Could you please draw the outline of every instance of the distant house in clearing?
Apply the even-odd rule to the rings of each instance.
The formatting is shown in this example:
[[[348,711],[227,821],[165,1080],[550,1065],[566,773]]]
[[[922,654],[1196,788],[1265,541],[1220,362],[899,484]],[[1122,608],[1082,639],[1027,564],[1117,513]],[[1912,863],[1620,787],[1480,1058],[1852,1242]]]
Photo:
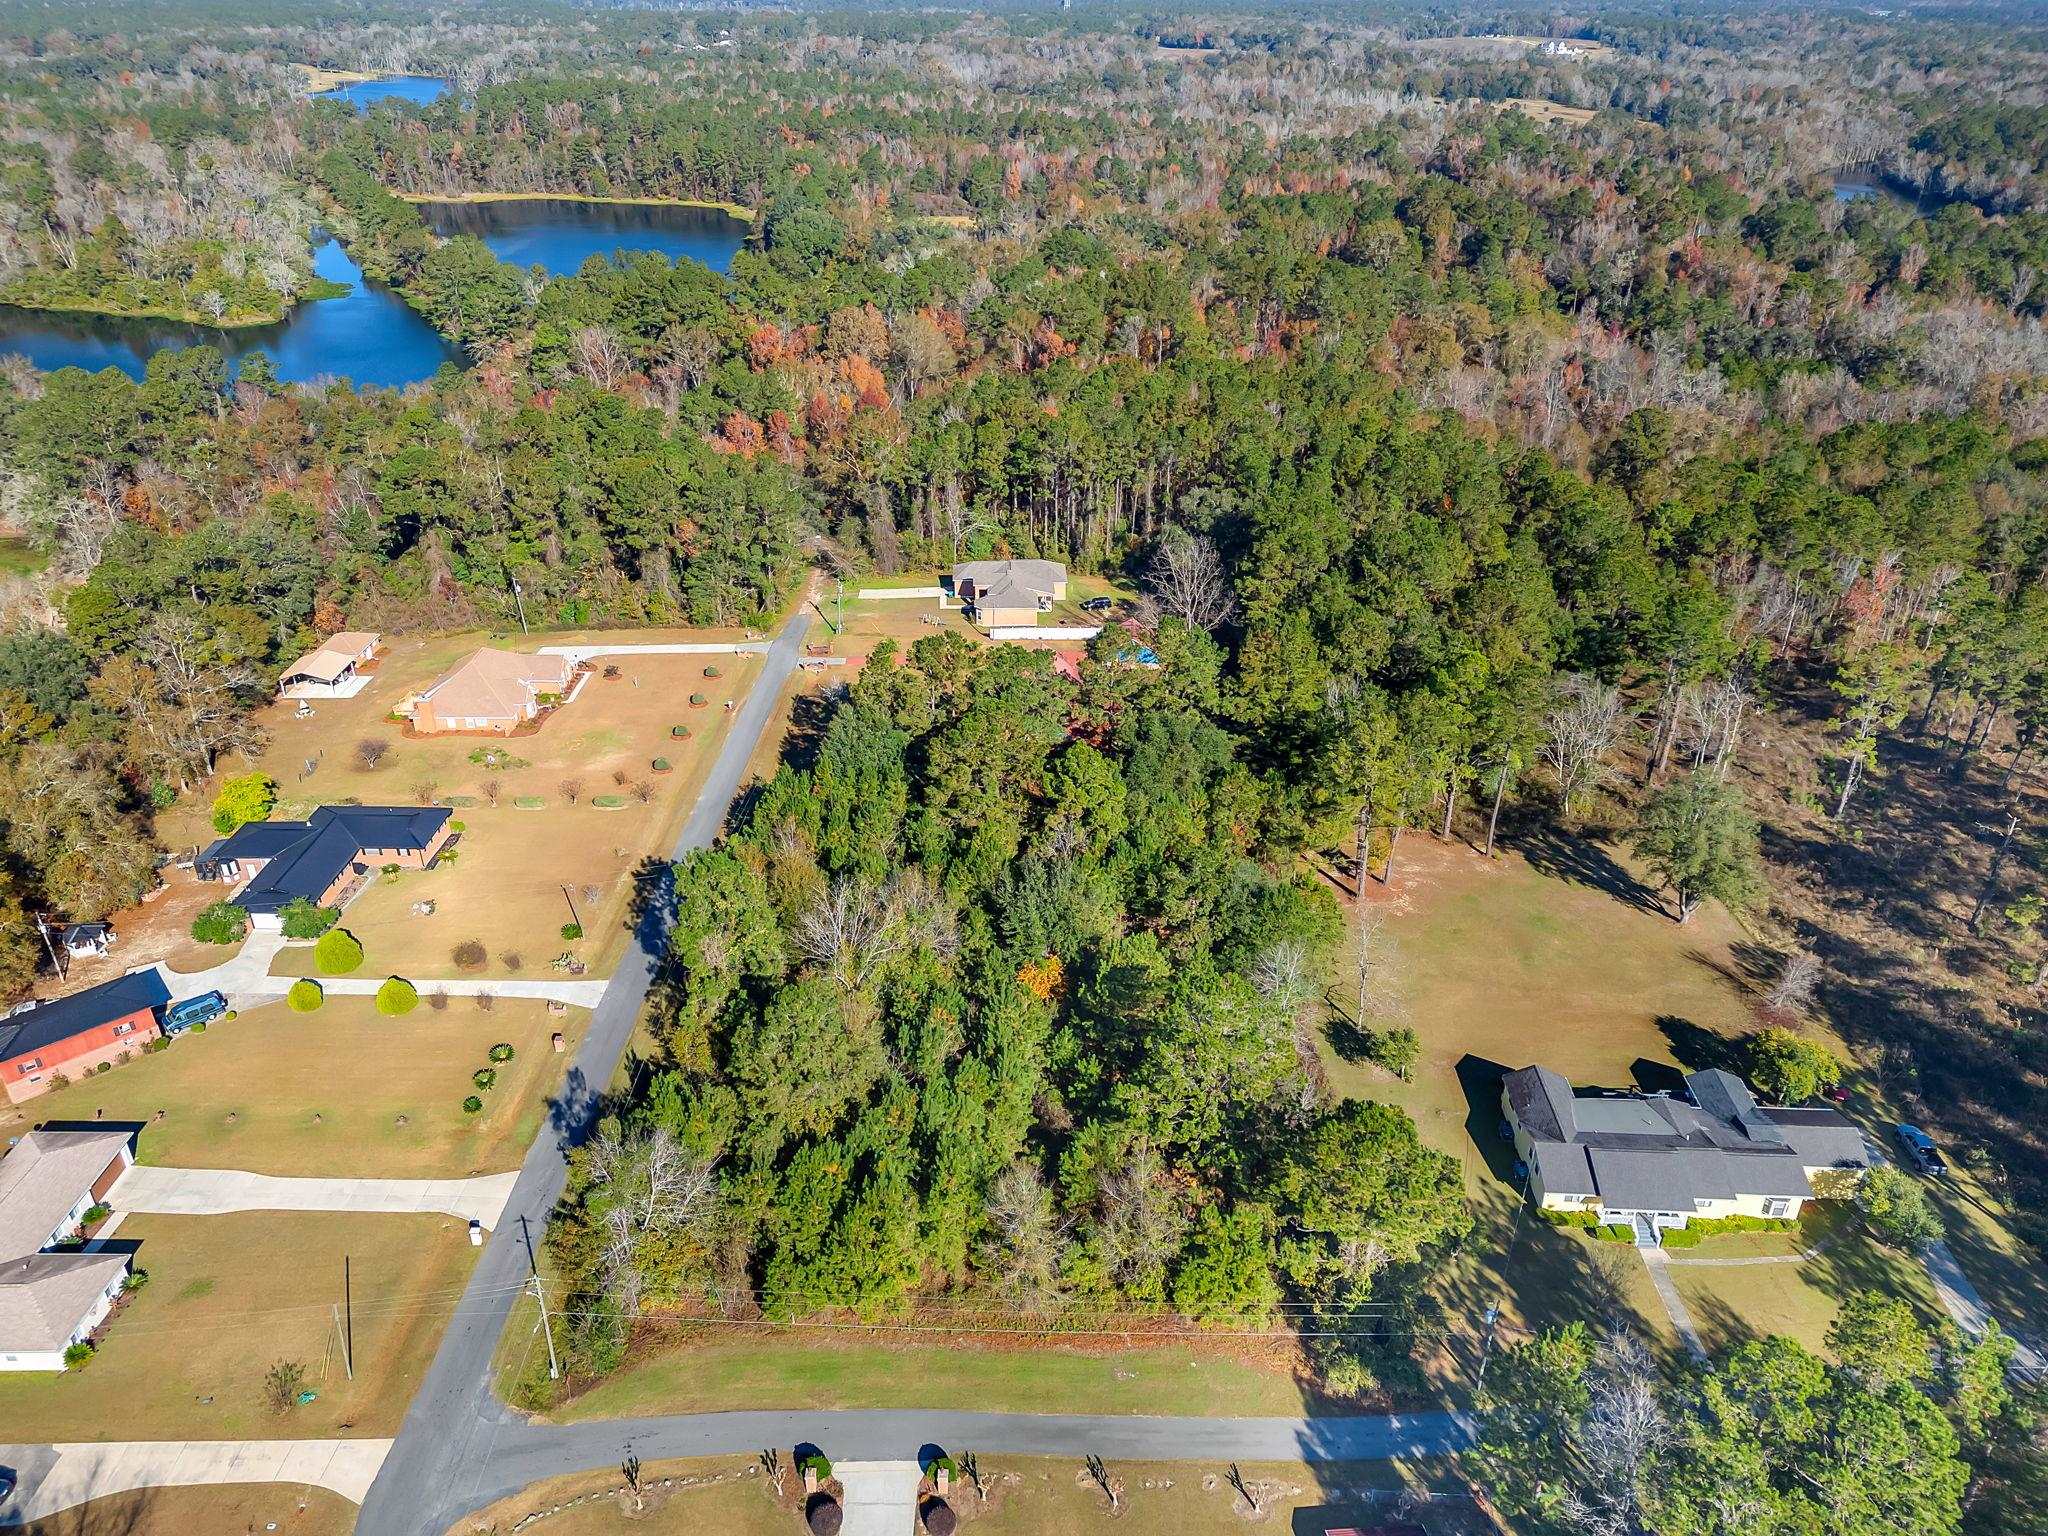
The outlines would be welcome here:
[[[575,665],[566,656],[519,653],[487,648],[476,652],[401,706],[419,733],[474,732],[508,734],[537,716],[543,707],[558,701],[568,692]]]
[[[301,898],[317,906],[340,907],[376,869],[388,864],[411,869],[429,868],[452,835],[451,811],[444,807],[322,806],[305,821],[250,822],[205,848],[194,862],[198,878],[242,884],[229,898],[248,912],[254,925],[271,930],[280,925],[282,908]]]
[[[131,1270],[128,1253],[45,1252],[75,1236],[90,1207],[104,1200],[133,1160],[133,1134],[126,1130],[37,1130],[29,1132],[0,1162],[0,1371],[63,1370],[65,1349],[86,1339],[109,1313]]]
[[[153,968],[135,972],[67,996],[23,1007],[0,1019],[0,1086],[10,1101],[20,1103],[49,1091],[58,1075],[72,1081],[106,1063],[114,1063],[161,1034],[159,1011],[170,999],[164,978]]]
[[[279,677],[278,692],[287,698],[348,697],[359,691],[366,677],[361,668],[374,657],[382,638],[375,632],[340,632],[328,638],[321,646],[288,665]]]
[[[1719,1069],[1689,1074],[1685,1096],[1632,1093],[1577,1097],[1563,1076],[1533,1065],[1507,1074],[1503,1086],[1503,1110],[1529,1174],[1531,1194],[1543,1210],[1595,1212],[1601,1222],[1632,1226],[1639,1246],[1656,1246],[1665,1230],[1685,1227],[1694,1216],[1707,1219],[1738,1215],[1785,1219],[1797,1217],[1807,1199],[1844,1194],[1870,1162],[1861,1131],[1836,1109],[1760,1106],[1740,1078]],[[1815,1189],[1816,1176],[1827,1187],[1829,1173],[1844,1175],[1833,1188]]]
[[[953,594],[967,607],[972,622],[982,629],[1038,625],[1041,614],[1067,595],[1067,569],[1062,563],[1040,559],[1009,559],[961,562],[952,569]]]

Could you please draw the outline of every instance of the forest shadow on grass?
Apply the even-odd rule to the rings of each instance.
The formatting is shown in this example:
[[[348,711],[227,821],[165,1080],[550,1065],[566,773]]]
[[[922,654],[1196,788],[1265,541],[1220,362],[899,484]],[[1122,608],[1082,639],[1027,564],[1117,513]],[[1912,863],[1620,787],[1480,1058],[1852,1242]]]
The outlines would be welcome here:
[[[1591,835],[1575,833],[1551,822],[1519,825],[1501,841],[1521,855],[1533,870],[1543,875],[1596,889],[1641,912],[1668,917],[1669,913],[1654,892],[1640,882]]]

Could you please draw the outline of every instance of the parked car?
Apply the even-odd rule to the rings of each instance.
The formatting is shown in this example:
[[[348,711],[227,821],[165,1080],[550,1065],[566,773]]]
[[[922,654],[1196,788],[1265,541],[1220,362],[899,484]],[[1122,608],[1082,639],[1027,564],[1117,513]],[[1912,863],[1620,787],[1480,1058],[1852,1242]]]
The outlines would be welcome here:
[[[197,1025],[208,1024],[221,1017],[228,1011],[227,999],[218,991],[213,991],[171,1004],[166,1010],[162,1025],[162,1033],[167,1036],[174,1036]]]
[[[1948,1169],[1945,1160],[1933,1141],[1925,1132],[1910,1124],[1900,1123],[1895,1128],[1895,1134],[1910,1161],[1917,1171],[1929,1176],[1946,1176]]]
[[[482,1247],[484,1239],[484,1231],[481,1220],[472,1218],[468,1224],[468,1231],[470,1243],[474,1247]]]
[[[1108,597],[1093,597],[1082,601],[1079,605],[1084,612],[1106,615],[1111,612],[1114,606],[1114,600]]]

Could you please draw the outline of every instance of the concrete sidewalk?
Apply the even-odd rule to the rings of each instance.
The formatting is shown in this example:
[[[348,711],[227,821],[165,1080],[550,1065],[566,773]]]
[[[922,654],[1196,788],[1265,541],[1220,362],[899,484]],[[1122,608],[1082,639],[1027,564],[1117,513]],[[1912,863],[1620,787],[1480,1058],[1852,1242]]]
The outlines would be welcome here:
[[[504,999],[541,999],[586,1008],[594,1008],[606,985],[605,979],[485,979],[471,978],[425,979],[406,977],[423,997],[439,991],[451,997],[469,997],[485,994]],[[355,996],[374,995],[388,977],[313,977],[327,996]],[[295,978],[271,977],[278,996],[283,996]]]
[[[494,1228],[519,1176],[516,1171],[468,1179],[418,1179],[282,1178],[241,1171],[182,1168],[136,1164],[124,1171],[107,1198],[120,1214],[209,1215],[258,1210],[419,1213],[443,1213]]]
[[[393,1443],[389,1438],[340,1440],[196,1441],[65,1443],[50,1445],[0,1445],[0,1464],[15,1471],[19,1486],[14,1496],[0,1504],[0,1526],[24,1526],[89,1500],[147,1487],[272,1482],[295,1483],[324,1488],[360,1504]]]

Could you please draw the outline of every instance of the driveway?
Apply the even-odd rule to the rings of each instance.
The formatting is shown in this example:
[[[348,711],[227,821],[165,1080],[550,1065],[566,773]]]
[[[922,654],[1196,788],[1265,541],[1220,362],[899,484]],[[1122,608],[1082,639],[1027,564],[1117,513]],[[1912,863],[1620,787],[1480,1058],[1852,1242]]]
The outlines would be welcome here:
[[[393,1443],[388,1439],[207,1442],[123,1442],[41,1445],[0,1445],[0,1464],[16,1472],[20,1487],[12,1499],[0,1504],[0,1526],[19,1526],[43,1519],[86,1500],[145,1487],[264,1482],[298,1483],[324,1488],[360,1503]]]
[[[834,1462],[833,1472],[842,1485],[843,1536],[908,1536],[915,1528],[918,1490],[923,1479],[920,1465],[916,1460],[877,1462]]]
[[[442,1213],[495,1228],[519,1175],[516,1171],[467,1179],[421,1179],[282,1178],[235,1170],[194,1169],[135,1164],[128,1168],[111,1189],[108,1199],[120,1214],[210,1215],[261,1210],[420,1213]]]
[[[1974,1338],[1983,1334],[1991,1318],[1990,1312],[1979,1292],[1963,1271],[1946,1241],[1938,1240],[1921,1249],[1922,1261],[1945,1309],[1960,1328]],[[2037,1380],[2048,1367],[2048,1362],[2032,1344],[2015,1336],[2016,1347],[2010,1366],[2012,1373]]]
[[[233,1005],[239,1005],[250,998],[283,994],[291,980],[270,977],[272,962],[286,944],[281,932],[250,929],[239,951],[218,965],[202,972],[179,974],[160,962],[154,967],[166,982],[173,1002],[219,990]]]

